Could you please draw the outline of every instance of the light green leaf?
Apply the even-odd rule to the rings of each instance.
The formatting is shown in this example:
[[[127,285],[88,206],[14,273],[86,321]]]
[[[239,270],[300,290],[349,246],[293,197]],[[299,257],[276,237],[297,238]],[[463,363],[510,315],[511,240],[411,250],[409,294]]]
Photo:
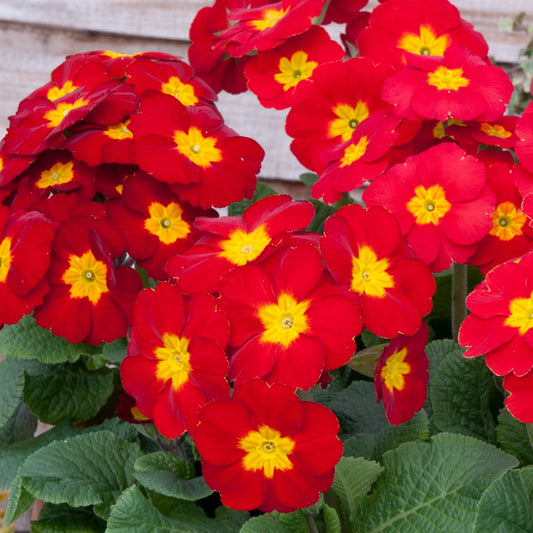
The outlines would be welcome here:
[[[38,416],[41,421],[54,425],[64,419],[69,418],[75,421],[85,421],[96,415],[105,404],[112,393],[114,388],[114,379],[118,371],[117,369],[92,372],[87,369],[84,364],[77,363],[73,364],[44,365],[40,375],[27,375],[24,390],[24,400],[32,412]]]
[[[531,533],[533,529],[532,510],[527,491],[519,469],[506,472],[488,487],[480,499],[474,523],[473,533]]]
[[[89,344],[82,343],[72,344],[65,339],[53,335],[50,330],[42,328],[36,324],[32,316],[27,315],[14,325],[6,325],[0,332],[0,353],[8,354],[17,359],[36,359],[43,363],[51,364],[76,361],[83,355],[97,353],[98,348]]]
[[[9,490],[8,503],[5,516],[5,523],[8,525],[15,521],[19,517],[30,508],[35,499],[32,495],[25,490],[23,486],[22,478],[17,475],[11,485]]]
[[[353,519],[359,533],[384,531],[389,532],[416,533],[427,531],[434,533],[452,533],[470,532],[476,515],[478,502],[488,485],[505,471],[517,466],[518,461],[493,446],[473,438],[456,434],[442,433],[432,437],[429,443],[408,442],[384,454],[384,471],[380,477],[372,494],[362,500]]]
[[[4,360],[0,361],[0,428],[6,425],[9,420],[18,408],[22,395],[24,384],[24,371],[19,362],[7,356]]]
[[[187,506],[191,510],[195,509],[197,514],[187,513],[181,513],[179,520],[173,520],[163,515],[149,500],[145,498],[137,487],[133,486],[127,489],[118,499],[116,504],[112,507],[111,512],[107,525],[106,533],[220,533],[229,532],[228,527],[229,523],[234,527],[234,515],[230,515],[233,522],[225,522],[223,516],[219,519],[209,519],[202,513],[201,509],[194,506]]]
[[[31,523],[31,533],[104,533],[106,525],[104,521],[93,513],[91,508],[86,508],[82,507],[74,508],[64,504],[57,505],[49,504],[45,504],[39,514],[38,520]]]
[[[376,480],[383,468],[377,463],[372,461],[368,461],[362,458],[342,457],[335,469],[335,475],[331,490],[336,496],[342,520],[346,528],[355,514],[360,501],[370,490],[372,485]]]
[[[522,465],[533,464],[533,449],[530,443],[526,425],[512,416],[506,409],[498,415],[498,423],[496,427],[496,434],[499,447],[506,452],[517,457]]]
[[[71,427],[69,423],[65,421],[57,426],[34,438],[12,444],[4,447],[0,447],[0,489],[8,489],[16,475],[19,468],[29,456],[37,450],[56,440],[61,440],[79,434],[80,430]]]
[[[119,494],[133,483],[133,464],[141,453],[138,445],[124,441],[108,431],[98,431],[54,442],[36,451],[25,461],[19,473],[24,479],[24,487],[36,497],[55,504],[66,503],[74,507],[97,505],[95,512],[105,518],[106,512]]]
[[[458,350],[454,350],[444,356],[438,367],[438,371],[432,376],[429,390],[433,412],[433,419],[436,427],[442,431],[455,432],[479,438],[492,443],[496,442],[495,428],[496,422],[494,413],[502,406],[503,399],[494,382],[493,375],[481,358],[473,359],[466,359]]]
[[[335,508],[331,507],[326,504],[323,509],[323,516],[326,528],[326,533],[342,533],[341,522],[339,516]]]
[[[195,469],[193,464],[185,459],[182,458],[163,451],[152,453],[139,457],[135,464],[135,472],[154,471],[161,471],[165,470],[173,472],[178,478],[187,480],[195,477]]]

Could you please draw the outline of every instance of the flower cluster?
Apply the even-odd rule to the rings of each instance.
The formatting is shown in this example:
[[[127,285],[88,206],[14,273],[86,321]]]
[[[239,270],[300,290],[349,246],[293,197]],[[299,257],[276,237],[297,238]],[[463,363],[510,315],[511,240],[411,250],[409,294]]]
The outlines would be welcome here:
[[[503,379],[509,411],[520,420],[533,423],[533,228],[533,106],[520,117],[504,115],[513,87],[504,71],[490,62],[486,42],[447,0],[387,0],[365,13],[366,1],[322,0],[219,0],[199,11],[190,29],[189,62],[159,52],[129,56],[103,51],[73,55],[53,71],[50,81],[22,101],[0,146],[0,328],[31,314],[37,324],[72,343],[102,344],[127,337],[127,353],[120,367],[123,394],[118,408],[121,417],[133,423],[152,423],[165,438],[176,439],[188,432],[202,458],[203,477],[233,509],[287,512],[314,504],[330,486],[342,451],[337,418],[325,407],[309,400],[312,388],[326,387],[334,372],[348,364],[358,370],[361,332],[384,340],[371,363],[376,397],[393,425],[407,421],[424,405],[429,374],[425,347],[431,331],[426,322],[437,286],[434,276],[457,264],[476,266],[486,278],[467,299],[470,312],[458,336],[467,357],[483,355],[489,368]],[[225,123],[216,107],[217,91],[240,92],[249,88],[264,107],[288,110],[286,126],[294,156],[317,177],[310,191],[315,203],[336,204],[319,232],[309,230],[317,215],[312,203],[281,194],[257,198],[239,214],[221,216],[218,209],[254,196],[264,151],[253,139],[240,136]],[[344,47],[331,39],[322,24],[345,23]],[[350,194],[364,185],[363,204],[354,203]]]

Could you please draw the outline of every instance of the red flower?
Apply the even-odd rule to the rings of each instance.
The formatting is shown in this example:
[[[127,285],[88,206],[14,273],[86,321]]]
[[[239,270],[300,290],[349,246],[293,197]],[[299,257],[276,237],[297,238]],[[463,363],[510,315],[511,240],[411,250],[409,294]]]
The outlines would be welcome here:
[[[237,510],[259,509],[266,512],[276,510],[285,513],[314,504],[322,493],[329,489],[333,481],[335,465],[342,455],[342,443],[337,437],[339,424],[332,412],[317,403],[300,401],[294,392],[282,384],[268,385],[260,379],[253,379],[236,388],[232,399],[209,402],[200,412],[199,423],[194,435],[194,441],[202,458],[203,475],[208,485],[219,492],[224,505]]]
[[[319,16],[326,0],[282,0],[272,3],[266,2],[262,5],[237,7],[227,12],[228,27],[218,35],[213,48],[221,48],[233,57],[241,57],[254,50],[260,51],[275,48],[291,37],[301,34],[311,27],[313,18]]]
[[[381,84],[392,73],[389,65],[377,64],[367,58],[354,58],[344,62],[337,62],[321,65],[314,70],[312,78],[304,81],[298,85],[293,98],[294,103],[287,116],[286,125],[287,133],[294,138],[291,144],[291,150],[301,163],[309,169],[320,172],[327,164],[320,161],[320,155],[327,149],[351,139],[353,131],[372,113],[392,110],[390,106],[381,99]],[[358,83],[346,83],[347,79],[357,79]]]
[[[458,9],[447,0],[388,0],[381,5],[375,7],[372,11],[368,25],[359,35],[358,44],[361,56],[367,56],[377,61],[387,62],[401,69],[406,61],[406,53],[435,56],[442,56],[453,43],[458,43],[466,47],[478,56],[485,58],[488,53],[488,46],[483,36],[474,30],[471,24],[461,19]]]
[[[214,110],[205,106],[184,107],[176,98],[169,95],[149,92],[142,99],[139,113],[133,116],[129,127],[134,135],[137,161],[141,168],[159,180],[172,184],[172,188],[182,199],[196,206],[206,209],[212,206],[223,207],[234,201],[241,201],[243,196],[251,197],[256,186],[256,175],[259,171],[264,154],[262,148],[252,139],[238,136],[234,131],[224,125],[221,116]]]
[[[207,216],[216,214],[193,207],[180,200],[178,196],[170,191],[169,186],[150,177],[142,171],[138,171],[135,175],[127,179],[124,183],[123,193],[120,199],[110,204],[111,223],[124,234],[126,250],[131,257],[137,260],[137,265],[145,269],[150,277],[162,280],[168,277],[164,267],[169,257],[185,251],[195,242],[199,235],[199,231],[193,228],[193,222],[196,217],[202,215]]]
[[[524,111],[516,126],[515,133],[519,139],[515,148],[517,156],[519,160],[529,172],[533,172],[533,102],[531,102]]]
[[[150,419],[141,414],[137,407],[135,398],[124,392],[119,396],[119,402],[116,408],[117,415],[123,420],[135,424],[144,424],[152,422]]]
[[[48,275],[50,290],[41,306],[35,310],[35,319],[40,326],[51,329],[54,334],[66,338],[70,343],[86,342],[97,345],[103,342],[111,342],[117,338],[125,337],[132,318],[134,301],[143,286],[139,276],[135,270],[126,266],[115,268],[112,262],[113,258],[104,239],[104,222],[88,216],[80,216],[63,223],[58,230],[52,246],[52,258]],[[115,232],[110,231],[112,239]]]
[[[384,82],[382,92],[383,99],[394,107],[394,112],[397,116],[414,119],[424,118],[444,121],[450,118],[461,120],[494,121],[501,118],[513,91],[513,85],[505,72],[498,67],[490,65],[467,49],[459,45],[451,45],[444,53],[443,57],[433,57],[410,54],[406,56],[407,66]]]
[[[393,338],[399,334],[412,335],[419,329],[423,317],[431,310],[432,304],[431,299],[436,287],[435,281],[428,268],[419,260],[411,257],[411,253],[401,235],[399,225],[393,216],[382,207],[374,206],[366,210],[356,203],[342,208],[326,220],[320,246],[327,266],[338,283],[348,285],[355,300],[359,301],[364,325],[376,335],[387,338]]]
[[[292,105],[294,90],[300,82],[311,77],[316,67],[320,64],[342,60],[344,56],[344,51],[339,44],[332,40],[324,29],[319,26],[313,26],[304,33],[288,40],[275,49],[259,52],[246,63],[245,74],[248,80],[248,88],[256,95],[263,106],[269,108],[283,109]]]
[[[466,155],[464,151],[453,143],[445,142],[409,158],[402,164],[398,164],[370,184],[363,197],[367,205],[382,205],[393,213],[400,224],[402,233],[406,236],[417,257],[424,261],[435,273],[448,268],[452,261],[463,263],[472,255],[478,242],[487,234],[492,225],[490,214],[495,208],[495,196],[487,185],[484,165],[472,156]]]
[[[533,370],[520,377],[511,372],[504,377],[503,386],[510,394],[505,400],[505,404],[510,413],[516,418],[522,422],[529,424],[533,423]]]
[[[379,403],[383,398],[384,407],[387,419],[392,424],[397,425],[410,420],[416,412],[420,410],[424,405],[427,393],[428,371],[428,360],[424,350],[428,340],[428,327],[423,321],[418,332],[411,336],[400,335],[392,340],[383,351],[375,369],[374,382],[376,397]]]
[[[48,289],[48,283],[45,276],[50,260],[50,248],[52,239],[54,235],[54,229],[47,219],[41,213],[17,211],[11,214],[6,207],[0,205],[0,328],[5,324],[15,324],[22,316],[31,312],[35,306],[40,304]]]
[[[317,383],[322,373],[343,366],[355,353],[354,337],[361,332],[361,321],[358,310],[350,300],[341,294],[338,286],[334,284],[329,275],[322,272],[322,260],[319,253],[313,246],[303,244],[295,248],[289,247],[268,259],[268,266],[248,265],[234,269],[223,278],[220,285],[221,305],[228,315],[231,327],[230,345],[238,348],[231,354],[229,380],[235,380],[236,386],[249,378],[260,377],[271,383],[278,382],[286,384],[292,388],[308,389]]]
[[[177,278],[177,285],[184,293],[207,292],[214,293],[218,291],[219,282],[222,276],[237,266],[260,261],[275,251],[291,236],[292,232],[302,229],[309,225],[314,215],[314,209],[309,202],[294,202],[289,195],[275,195],[259,200],[246,209],[241,217],[224,217],[219,219],[199,218],[193,223],[196,229],[205,233],[194,246],[181,255],[177,255],[170,258],[167,265],[167,273]]]
[[[484,150],[477,155],[485,163],[487,171],[487,182],[496,195],[496,209],[491,213],[492,225],[488,233],[479,243],[474,254],[466,261],[470,265],[477,265],[483,274],[487,273],[490,269],[510,259],[520,256],[533,248],[533,230],[528,223],[527,210],[522,205],[522,197],[514,186],[512,172],[514,162],[510,152],[494,152],[490,150]]]
[[[323,197],[325,203],[332,203],[338,201],[344,192],[349,192],[362,186],[365,181],[369,181],[381,175],[389,166],[388,151],[398,136],[398,127],[401,121],[392,115],[383,113],[374,113],[365,120],[354,131],[350,140],[326,150],[319,158],[323,161],[328,161],[328,165],[320,175],[319,179],[312,187],[311,191],[313,198]]]
[[[476,287],[466,300],[467,306],[471,312],[464,321],[459,332],[459,343],[468,348],[464,354],[466,358],[484,355],[487,366],[497,375],[502,376],[512,372],[519,377],[526,375],[533,367],[533,252],[522,256],[519,260],[509,261],[499,265],[487,273],[484,281]]]
[[[135,305],[134,318],[127,355],[121,365],[121,376],[125,391],[136,399],[138,409],[145,416],[153,420],[159,431],[168,438],[177,438],[185,431],[192,433],[197,423],[199,410],[208,400],[226,398],[229,394],[229,386],[226,380],[228,364],[224,351],[229,335],[229,328],[226,316],[217,309],[216,300],[208,295],[197,295],[190,298],[184,297],[175,286],[167,282],[162,282],[153,289],[145,289],[139,296]]]

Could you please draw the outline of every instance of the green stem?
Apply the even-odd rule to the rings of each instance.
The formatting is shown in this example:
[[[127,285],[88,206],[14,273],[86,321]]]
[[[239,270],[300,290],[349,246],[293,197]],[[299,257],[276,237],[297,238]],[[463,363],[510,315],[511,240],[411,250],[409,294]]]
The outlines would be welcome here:
[[[468,289],[467,288],[467,266],[463,264],[454,263],[452,269],[452,331],[453,339],[457,342],[459,328],[467,314],[466,299]]]
[[[319,533],[317,527],[311,514],[305,514],[307,524],[309,532],[310,533]]]

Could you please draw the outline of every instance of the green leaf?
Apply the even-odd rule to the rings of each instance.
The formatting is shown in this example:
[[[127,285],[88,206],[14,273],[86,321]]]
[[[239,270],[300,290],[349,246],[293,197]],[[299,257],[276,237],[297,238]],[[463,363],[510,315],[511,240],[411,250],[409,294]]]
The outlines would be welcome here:
[[[258,181],[252,199],[243,199],[242,201],[233,203],[228,206],[228,216],[242,216],[243,212],[251,205],[261,199],[269,196],[279,194],[273,188],[266,184]]]
[[[306,172],[299,175],[299,179],[301,180],[303,184],[309,187],[310,187],[315,183],[318,181],[319,177],[316,173],[310,172]]]
[[[31,494],[24,489],[22,479],[21,477],[17,475],[10,486],[8,500],[8,504],[6,510],[5,519],[6,525],[10,525],[14,521],[30,508],[35,499]]]
[[[326,528],[326,533],[341,533],[342,531],[341,526],[341,522],[338,514],[335,508],[331,507],[326,504],[323,509],[323,516]]]
[[[436,427],[442,431],[455,432],[479,438],[492,443],[496,442],[495,428],[496,422],[494,412],[502,406],[502,395],[495,385],[492,373],[485,364],[483,358],[467,359],[455,349],[443,357],[439,364],[437,373],[432,376],[429,390],[433,412],[433,419]]]
[[[38,421],[36,416],[32,414],[24,403],[21,401],[11,417],[7,422],[0,430],[0,449],[9,445],[28,439],[32,438],[36,430]]]
[[[79,434],[80,430],[72,427],[66,421],[36,437],[0,448],[0,489],[8,489],[16,475],[19,468],[29,456],[37,450],[56,440],[61,440]]]
[[[7,356],[4,360],[0,361],[0,428],[6,425],[9,420],[18,408],[24,386],[24,371],[19,362]]]
[[[195,470],[193,464],[181,458],[165,452],[156,452],[139,458],[135,464],[135,477],[140,484],[152,491],[175,498],[190,501],[195,501],[206,497],[214,492],[209,488],[202,477],[195,477]]]
[[[107,401],[114,389],[114,380],[117,369],[106,369],[101,371],[91,372],[81,363],[73,364],[45,365],[40,375],[27,375],[24,390],[24,400],[32,412],[38,416],[41,421],[54,425],[63,419],[69,418],[75,421],[82,421],[90,419],[97,414]]]
[[[431,438],[429,443],[408,442],[384,454],[384,471],[377,482],[374,492],[362,500],[353,521],[360,533],[383,531],[399,531],[406,533],[429,531],[433,533],[470,532],[476,515],[478,500],[491,482],[504,472],[516,466],[518,461],[493,446],[473,438],[458,434],[442,433]]]
[[[335,475],[331,490],[336,497],[342,520],[346,528],[350,522],[351,518],[356,512],[359,502],[370,490],[372,485],[376,480],[383,468],[377,463],[360,458],[342,457],[335,469]]]
[[[127,353],[127,339],[121,338],[110,343],[106,343],[103,345],[101,353],[97,353],[91,356],[86,362],[87,366],[90,370],[97,370],[109,364],[119,367],[122,361],[125,357]]]
[[[137,487],[133,486],[126,490],[118,499],[116,504],[112,507],[111,514],[107,523],[106,533],[227,533],[235,530],[235,517],[233,513],[226,516],[222,515],[216,519],[209,519],[202,512],[200,508],[193,506],[188,506],[189,510],[196,509],[196,514],[188,513],[181,513],[179,520],[173,520],[163,515],[149,500],[145,498]]]
[[[52,364],[77,361],[82,355],[92,354],[98,351],[97,347],[85,343],[71,344],[66,339],[53,335],[50,330],[42,328],[36,324],[32,316],[26,315],[17,324],[4,326],[0,333],[0,353],[8,354],[17,359],[36,359],[43,363]]]
[[[354,381],[347,387],[341,391],[337,391],[333,392],[328,389],[314,392],[313,395],[315,400],[332,410],[338,418],[343,436],[353,435],[359,433],[379,433],[388,423],[386,419],[382,404],[377,403],[373,383],[365,381]]]
[[[498,415],[498,423],[496,427],[496,432],[498,445],[506,452],[517,457],[520,461],[521,465],[526,465],[533,464],[533,449],[530,443],[526,425],[512,416],[506,409]]]
[[[297,510],[290,513],[281,513],[277,514],[279,522],[283,524],[287,531],[291,533],[308,533],[309,529],[305,514],[302,510]],[[323,505],[321,501],[316,503],[320,505]]]
[[[31,533],[104,533],[106,525],[105,522],[94,514],[91,508],[82,507],[74,508],[64,504],[54,505],[49,503],[44,505],[39,514],[38,520],[31,523]]]
[[[338,208],[333,205],[328,205],[321,201],[314,199],[310,200],[315,209],[315,214],[313,219],[309,226],[305,229],[322,234],[325,221],[328,217],[334,214],[338,209]]]
[[[74,507],[96,505],[95,512],[105,518],[106,513],[122,491],[133,483],[133,464],[141,453],[138,445],[124,441],[108,431],[99,431],[80,435],[61,441],[55,441],[33,453],[24,463],[19,473],[24,479],[24,487],[36,497],[55,504],[66,503]]]
[[[530,533],[533,529],[532,510],[527,491],[520,470],[513,470],[505,473],[491,484],[483,494],[479,502],[472,533]]]
[[[239,533],[292,533],[288,525],[281,522],[275,517],[269,514],[254,517],[245,522]]]

